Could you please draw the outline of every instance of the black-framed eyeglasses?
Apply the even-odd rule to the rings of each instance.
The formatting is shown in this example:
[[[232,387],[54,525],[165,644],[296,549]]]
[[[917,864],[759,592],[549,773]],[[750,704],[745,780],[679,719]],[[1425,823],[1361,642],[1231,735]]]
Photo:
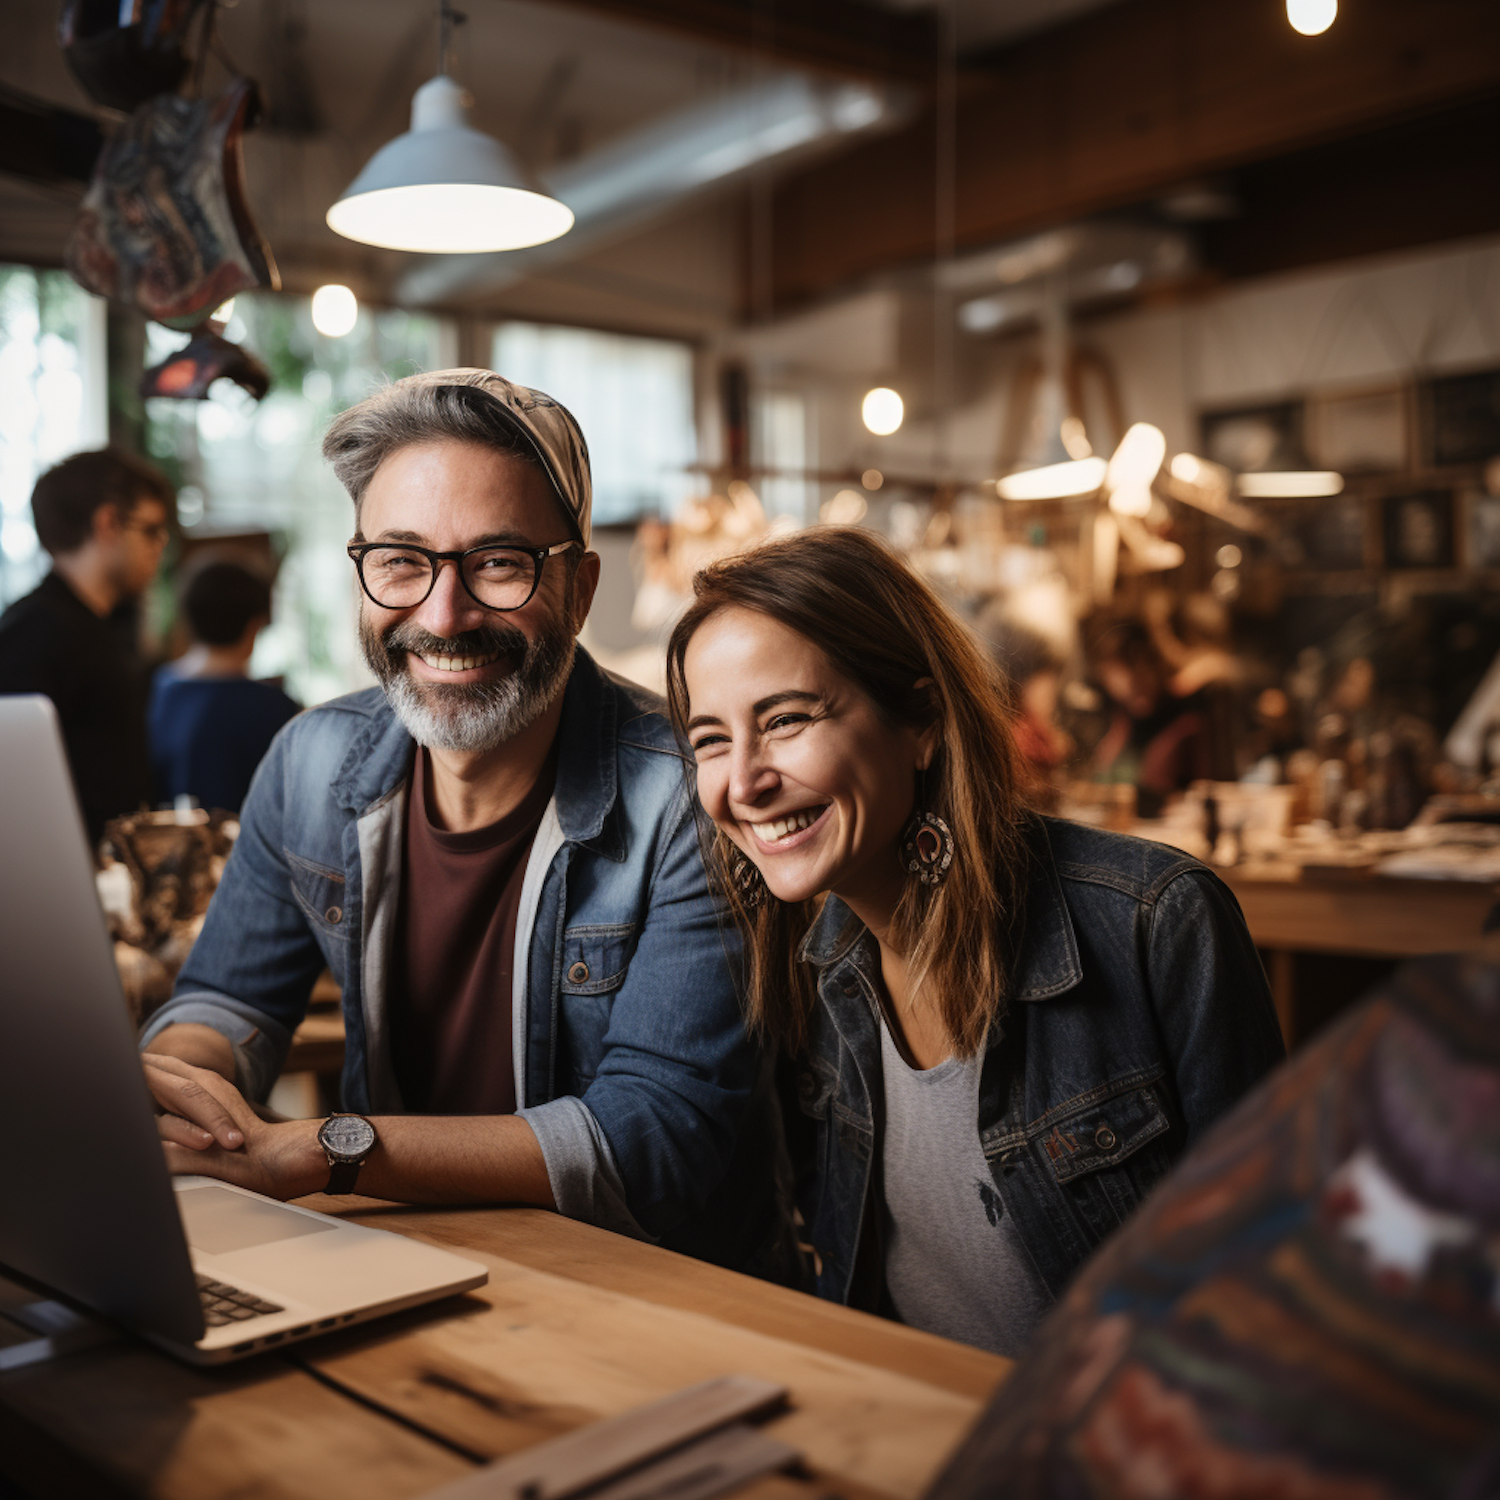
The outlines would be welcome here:
[[[351,542],[346,549],[356,569],[363,592],[376,604],[387,609],[408,609],[421,604],[431,594],[441,564],[452,561],[467,593],[481,606],[496,611],[514,611],[529,602],[538,588],[547,558],[582,544],[572,539],[549,546],[531,547],[486,544],[458,551],[437,551],[409,543]]]

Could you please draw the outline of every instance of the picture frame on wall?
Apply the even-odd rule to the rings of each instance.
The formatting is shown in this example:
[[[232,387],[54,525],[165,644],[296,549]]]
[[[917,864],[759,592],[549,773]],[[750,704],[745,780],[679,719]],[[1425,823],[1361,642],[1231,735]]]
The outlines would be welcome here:
[[[1500,455],[1500,369],[1434,378],[1424,389],[1425,422],[1432,464],[1437,467],[1482,464]]]
[[[1412,468],[1412,401],[1408,387],[1388,386],[1373,389],[1308,397],[1305,415],[1305,446],[1312,468],[1336,471],[1345,474],[1397,472]]]
[[[1386,495],[1381,501],[1384,559],[1387,567],[1398,569],[1437,569],[1454,567],[1455,561],[1454,492],[1450,489],[1424,489],[1419,491]]]
[[[1301,399],[1200,413],[1203,455],[1234,472],[1301,470],[1308,468],[1304,438],[1304,404]]]
[[[1367,508],[1363,497],[1346,493],[1338,496],[1277,504],[1274,519],[1278,534],[1277,549],[1284,565],[1292,569],[1319,572],[1346,572],[1362,570],[1367,566]]]

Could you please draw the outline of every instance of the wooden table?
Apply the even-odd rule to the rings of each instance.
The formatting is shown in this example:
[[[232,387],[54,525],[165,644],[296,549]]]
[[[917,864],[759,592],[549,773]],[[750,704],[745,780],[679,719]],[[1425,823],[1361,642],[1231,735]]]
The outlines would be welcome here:
[[[1483,921],[1498,900],[1495,888],[1478,882],[1393,879],[1364,870],[1301,870],[1288,864],[1218,868],[1217,872],[1237,895],[1255,944],[1266,954],[1272,989],[1284,1035],[1290,1045],[1304,1035],[1304,997],[1299,995],[1297,955],[1321,954],[1395,960],[1472,948],[1479,942]]]
[[[803,1452],[809,1473],[763,1480],[739,1492],[749,1500],[818,1500],[833,1492],[853,1500],[909,1500],[921,1493],[1009,1365],[997,1357],[531,1209],[428,1210],[313,1197],[306,1204],[352,1217],[457,1250],[490,1266],[491,1280],[479,1292],[215,1371],[194,1370],[130,1338],[0,1375],[0,1474],[46,1497],[146,1496],[169,1500],[406,1500],[471,1471],[476,1465],[715,1376],[741,1372],[785,1384],[791,1405],[765,1429]],[[22,1336],[0,1320],[0,1347]]]

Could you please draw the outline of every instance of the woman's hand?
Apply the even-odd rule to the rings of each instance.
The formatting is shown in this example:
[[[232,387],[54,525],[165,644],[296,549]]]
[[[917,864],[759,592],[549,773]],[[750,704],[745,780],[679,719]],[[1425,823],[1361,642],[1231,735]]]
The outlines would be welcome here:
[[[317,1141],[318,1120],[270,1123],[262,1119],[235,1086],[218,1073],[169,1056],[147,1053],[142,1058],[147,1082],[159,1110],[158,1125],[169,1170],[175,1174],[199,1174],[215,1177],[281,1200],[320,1190],[328,1176],[326,1157]]]

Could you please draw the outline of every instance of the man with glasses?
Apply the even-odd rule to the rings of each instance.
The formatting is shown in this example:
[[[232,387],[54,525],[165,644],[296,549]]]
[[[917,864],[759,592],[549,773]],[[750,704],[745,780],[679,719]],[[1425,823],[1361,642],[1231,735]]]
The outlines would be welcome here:
[[[136,602],[157,575],[176,502],[173,489],[158,471],[138,458],[113,448],[74,454],[39,477],[31,501],[37,537],[52,559],[52,569],[33,592],[15,601],[0,617],[0,693],[43,693],[57,709],[73,778],[91,842],[97,842],[107,821],[153,801],[145,725],[147,673],[138,651]]]
[[[245,803],[242,832],[172,1001],[152,1019],[141,1042],[170,1163],[285,1198],[323,1189],[413,1202],[528,1202],[746,1269],[769,1271],[781,1240],[757,1060],[741,1029],[732,963],[705,879],[684,766],[656,698],[604,674],[575,643],[596,589],[600,559],[591,550],[587,445],[570,413],[547,397],[483,370],[454,370],[400,380],[334,420],[323,449],[355,503],[356,534],[348,549],[360,584],[360,645],[381,686],[301,714],[275,742]],[[264,1123],[244,1101],[265,1098],[324,963],[342,985],[347,1041],[341,1113],[324,1122]]]

